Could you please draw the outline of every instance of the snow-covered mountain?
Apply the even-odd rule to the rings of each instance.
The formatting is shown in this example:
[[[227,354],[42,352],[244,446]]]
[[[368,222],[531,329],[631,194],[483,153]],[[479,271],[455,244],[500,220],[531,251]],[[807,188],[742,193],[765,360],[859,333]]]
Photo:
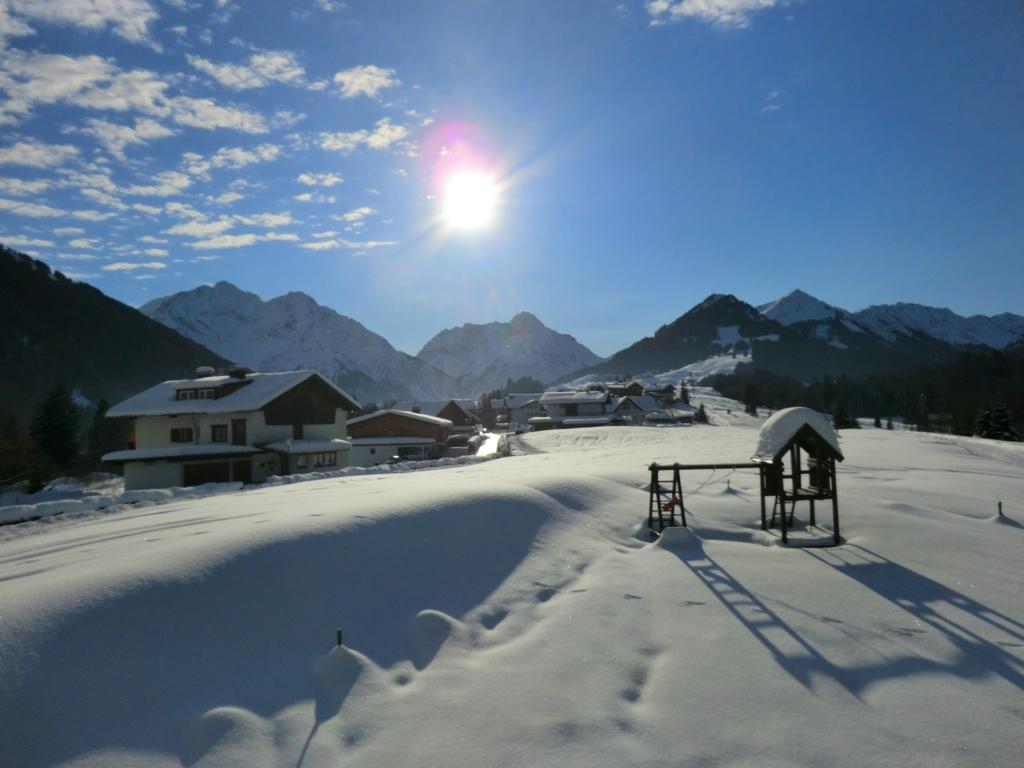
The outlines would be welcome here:
[[[911,303],[897,303],[886,305],[874,305],[853,314],[856,322],[890,341],[920,333],[957,345],[977,344],[1001,349],[1024,337],[1024,317],[1009,312],[993,316],[976,315],[966,318],[945,308],[937,308]]]
[[[546,384],[565,374],[601,362],[601,358],[571,336],[553,331],[529,312],[521,312],[505,323],[468,324],[441,331],[422,348],[418,357],[457,379],[460,393],[474,397],[483,392],[504,386],[507,380],[529,376]]]
[[[763,315],[784,325],[788,326],[799,322],[832,320],[848,314],[843,310],[832,306],[806,293],[799,289],[795,289],[781,298],[757,307],[758,311]]]
[[[457,395],[452,379],[424,361],[396,350],[387,340],[350,318],[321,305],[305,293],[293,292],[265,301],[255,294],[243,291],[230,283],[222,281],[213,286],[201,286],[192,290],[152,300],[140,308],[141,312],[233,361],[261,371],[288,370],[307,368],[318,370],[361,401],[410,398],[443,398]]]

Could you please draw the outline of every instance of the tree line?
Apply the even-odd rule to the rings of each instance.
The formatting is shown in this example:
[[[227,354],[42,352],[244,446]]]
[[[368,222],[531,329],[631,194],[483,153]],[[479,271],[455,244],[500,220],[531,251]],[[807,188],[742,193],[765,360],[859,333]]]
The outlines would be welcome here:
[[[64,475],[83,475],[101,468],[103,454],[125,447],[129,439],[130,427],[125,420],[105,418],[109,405],[105,399],[101,399],[94,408],[84,408],[77,405],[69,387],[58,383],[37,403],[27,424],[20,423],[14,412],[0,407],[0,486],[24,482],[30,492],[38,491],[49,479]]]
[[[841,426],[854,426],[855,417],[872,418],[876,424],[898,417],[922,431],[939,431],[1009,440],[1020,440],[1024,425],[1024,342],[1007,349],[970,348],[949,363],[921,366],[908,371],[855,378],[844,376],[824,376],[808,383],[795,378],[757,369],[751,365],[738,366],[735,374],[720,374],[709,377],[701,383],[744,403],[748,410],[771,409],[800,405],[831,414]]]

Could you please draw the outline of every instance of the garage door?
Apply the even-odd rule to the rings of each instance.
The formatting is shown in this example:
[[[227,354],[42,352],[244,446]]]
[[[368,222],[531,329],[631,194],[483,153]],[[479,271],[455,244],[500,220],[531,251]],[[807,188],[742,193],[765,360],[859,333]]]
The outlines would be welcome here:
[[[211,462],[207,463],[184,464],[184,486],[192,486],[212,482],[228,482],[230,478],[229,462]]]

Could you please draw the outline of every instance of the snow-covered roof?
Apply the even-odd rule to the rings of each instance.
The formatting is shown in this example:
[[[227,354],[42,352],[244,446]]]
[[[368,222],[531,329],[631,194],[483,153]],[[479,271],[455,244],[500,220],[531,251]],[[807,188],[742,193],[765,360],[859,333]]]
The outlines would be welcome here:
[[[267,444],[266,448],[289,454],[298,454],[324,452],[331,452],[351,449],[350,441],[339,439],[289,439]]]
[[[579,391],[550,391],[542,394],[539,401],[542,405],[555,404],[586,403],[604,403],[608,397],[606,391],[591,391],[581,390]]]
[[[505,403],[508,408],[520,408],[532,403],[537,402],[541,397],[543,393],[517,393],[507,395],[504,400]]]
[[[578,416],[565,418],[560,423],[567,426],[594,426],[610,424],[612,420],[612,416]]]
[[[132,417],[161,415],[206,414],[245,412],[258,410],[289,390],[313,376],[319,377],[345,399],[352,409],[358,408],[358,403],[350,396],[316,371],[308,370],[282,372],[248,373],[243,380],[225,375],[162,382],[111,407],[107,412],[107,417]],[[218,389],[233,383],[241,385],[238,389],[219,398],[176,400],[177,390]]]
[[[761,429],[757,448],[751,460],[762,462],[771,462],[778,458],[789,442],[802,427],[808,426],[824,440],[836,453],[841,461],[843,456],[839,446],[838,437],[828,416],[806,407],[792,407],[778,411],[765,421]]]
[[[261,449],[248,446],[241,446],[221,444],[190,444],[186,445],[177,445],[140,449],[129,449],[111,452],[103,455],[102,460],[106,462],[121,462],[146,460],[185,458],[194,458],[200,456],[229,455],[238,455],[259,453]]]
[[[642,411],[654,411],[659,409],[659,405],[656,399],[650,396],[626,396],[621,398],[616,406],[616,411],[624,405],[626,401],[630,401]]]
[[[350,419],[346,422],[350,425],[354,425],[390,414],[404,418],[417,420],[437,426],[443,426],[452,427],[453,421],[446,419],[421,413],[415,413],[410,411],[395,409],[382,409],[370,414]]]
[[[433,445],[437,443],[434,439],[426,437],[386,437],[352,438],[350,441],[353,446],[368,446],[391,445],[397,446],[414,445]]]

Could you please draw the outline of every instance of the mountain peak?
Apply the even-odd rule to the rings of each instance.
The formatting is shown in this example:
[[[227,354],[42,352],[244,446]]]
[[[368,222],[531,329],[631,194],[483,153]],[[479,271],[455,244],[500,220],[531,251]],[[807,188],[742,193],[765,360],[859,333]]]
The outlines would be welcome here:
[[[521,311],[510,320],[510,330],[514,333],[532,332],[546,327],[536,316],[527,311]]]
[[[833,319],[841,313],[836,308],[799,289],[794,290],[775,301],[761,305],[757,309],[765,316],[787,326],[795,323],[809,321],[824,321]]]

